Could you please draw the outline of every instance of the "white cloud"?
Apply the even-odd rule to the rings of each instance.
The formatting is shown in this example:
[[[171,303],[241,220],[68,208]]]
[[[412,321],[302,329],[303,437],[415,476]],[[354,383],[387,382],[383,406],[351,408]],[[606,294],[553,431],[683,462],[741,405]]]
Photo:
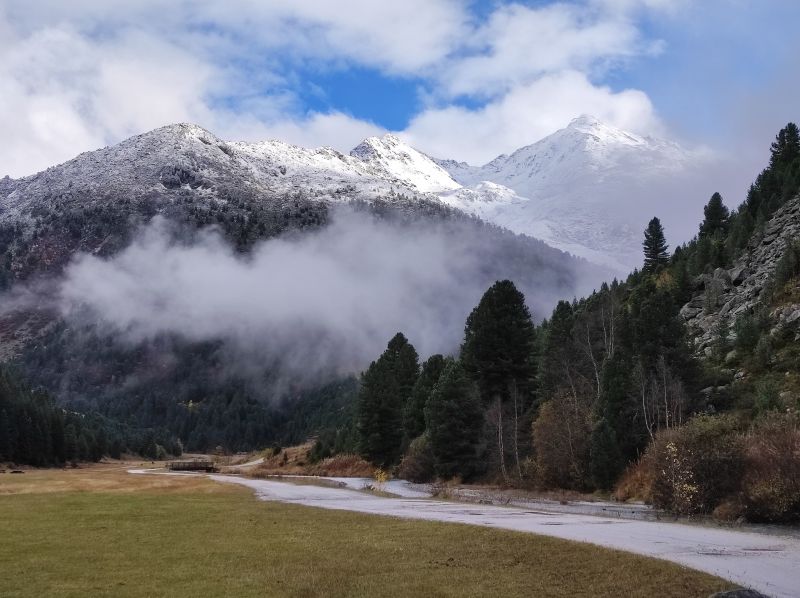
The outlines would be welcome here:
[[[641,53],[639,33],[629,20],[614,18],[602,18],[574,5],[556,4],[535,9],[517,5],[497,8],[486,24],[477,30],[471,42],[475,48],[475,54],[448,64],[441,74],[441,80],[447,92],[452,95],[468,94],[482,96],[498,95],[518,85],[527,83],[539,76],[571,69],[589,71],[601,63]]]
[[[660,124],[650,101],[646,94],[636,90],[613,91],[609,88],[592,84],[585,75],[575,71],[544,76],[529,84],[517,87],[501,98],[475,110],[454,106],[426,110],[415,118],[404,133],[404,137],[415,146],[435,157],[462,159],[474,164],[481,164],[497,156],[531,143],[564,126],[577,115],[588,112],[601,120],[622,128],[644,133],[660,132]]]
[[[412,0],[396,3],[350,0],[343,1],[237,0],[230,2],[133,0],[105,3],[90,0],[26,2],[9,0],[0,9],[0,132],[8,142],[0,150],[1,175],[22,176],[89,150],[171,122],[194,121],[223,137],[254,140],[273,136],[306,146],[329,145],[346,152],[365,136],[382,133],[382,128],[337,110],[327,113],[308,112],[298,97],[297,66],[327,71],[357,66],[377,69],[387,76],[420,76],[432,102],[413,119],[405,136],[434,155],[478,161],[535,141],[584,112],[636,130],[650,130],[656,121],[649,99],[639,90],[615,91],[591,82],[609,64],[648,50],[635,27],[622,13],[659,0],[599,0],[583,6],[560,4],[535,9],[513,4],[496,8],[484,23],[471,23],[467,3],[460,0]],[[490,99],[486,107],[471,110],[447,103],[447,98],[462,95]]]
[[[6,10],[12,19],[31,31],[42,26],[69,22],[86,31],[111,31],[133,27],[145,29],[166,38],[205,47],[210,39],[217,37],[216,42],[223,45],[233,40],[244,45],[248,51],[272,49],[285,51],[288,56],[298,59],[312,58],[327,61],[348,60],[398,73],[414,73],[440,61],[454,46],[463,33],[468,17],[465,3],[458,0],[405,0],[401,2],[376,2],[372,0],[302,0],[231,0],[224,2],[213,0],[176,0],[167,4],[160,0],[119,0],[112,3],[93,0],[41,0],[33,4],[27,0],[8,0]]]
[[[6,174],[23,175],[72,157],[77,153],[171,122],[187,120],[209,120],[210,111],[203,101],[214,69],[174,46],[140,32],[132,32],[109,42],[93,43],[69,28],[45,28],[0,49],[0,86],[4,91],[0,96],[0,128],[5,138],[14,141],[0,146],[0,161]]]
[[[279,139],[298,145],[306,147],[330,146],[346,154],[366,137],[382,135],[387,131],[376,125],[339,112],[325,114],[317,113],[311,113],[306,118],[291,120],[285,120],[269,125],[262,125],[260,133],[247,135],[245,131],[236,138],[247,139],[262,139],[267,137]]]

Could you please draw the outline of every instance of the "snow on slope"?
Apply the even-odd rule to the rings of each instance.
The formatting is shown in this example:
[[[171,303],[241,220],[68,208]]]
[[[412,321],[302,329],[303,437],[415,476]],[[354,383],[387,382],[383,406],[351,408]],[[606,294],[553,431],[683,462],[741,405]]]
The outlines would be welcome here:
[[[516,192],[516,198],[505,193],[503,203],[489,198],[488,206],[476,201],[466,201],[457,193],[441,198],[448,203],[517,232],[536,237],[555,247],[612,268],[623,274],[641,265],[641,234],[652,215],[664,215],[670,211],[670,196],[676,181],[689,172],[698,157],[671,142],[635,135],[607,125],[590,116],[581,116],[562,129],[532,145],[521,148],[510,155],[502,155],[480,168],[449,160],[436,161],[459,182],[477,191],[486,180]]]
[[[395,190],[412,198],[419,197],[436,201],[431,192],[460,187],[445,171],[428,158],[391,136],[364,141],[374,152],[363,149],[360,156],[345,155],[331,148],[309,149],[274,140],[252,143],[223,141],[198,125],[182,123],[170,125],[133,137],[113,146],[82,154],[65,163],[21,179],[4,179],[0,189],[0,222],[27,219],[34,204],[48,198],[79,201],[82,194],[102,192],[109,196],[134,196],[162,190],[166,186],[191,188],[197,196],[212,195],[213,188],[245,189],[252,194],[265,197],[301,191],[308,199],[324,201],[346,201],[354,199],[390,198]]]
[[[84,187],[102,182],[105,191],[120,195],[144,193],[168,184],[190,187],[200,196],[221,185],[246,190],[258,196],[303,192],[311,200],[330,201],[404,197],[443,203],[519,233],[535,237],[552,246],[623,274],[640,265],[640,238],[648,219],[669,210],[668,182],[684,172],[694,157],[676,144],[631,134],[583,115],[549,137],[478,167],[450,160],[434,160],[392,135],[367,138],[347,155],[330,148],[309,149],[274,140],[252,143],[223,141],[197,125],[179,124],[163,127],[108,148],[84,154],[64,164],[26,178],[3,182],[4,196],[0,196],[0,222],[31,212],[29,203],[40,197],[72,197],[78,200]]]
[[[371,137],[365,140],[351,151],[351,155],[357,158],[371,171],[377,175],[393,177],[402,184],[413,187],[422,192],[440,192],[457,189],[461,186],[452,178],[448,172],[427,156],[407,145],[394,135],[387,134],[382,137]]]

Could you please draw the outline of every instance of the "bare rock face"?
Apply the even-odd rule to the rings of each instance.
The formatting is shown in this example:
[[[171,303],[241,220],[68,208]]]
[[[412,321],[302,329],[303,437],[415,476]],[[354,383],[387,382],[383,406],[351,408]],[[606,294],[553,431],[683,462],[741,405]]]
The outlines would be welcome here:
[[[712,273],[703,274],[695,280],[695,293],[691,300],[683,306],[680,312],[694,340],[696,352],[704,355],[713,343],[721,318],[728,318],[728,325],[732,328],[735,321],[740,315],[754,312],[773,273],[776,265],[786,248],[795,239],[800,238],[800,197],[796,197],[776,212],[765,228],[763,234],[752,239],[745,254],[728,270],[718,268]],[[771,315],[777,328],[790,324],[800,319],[800,305],[791,305],[776,310]],[[735,335],[731,329],[731,339]]]

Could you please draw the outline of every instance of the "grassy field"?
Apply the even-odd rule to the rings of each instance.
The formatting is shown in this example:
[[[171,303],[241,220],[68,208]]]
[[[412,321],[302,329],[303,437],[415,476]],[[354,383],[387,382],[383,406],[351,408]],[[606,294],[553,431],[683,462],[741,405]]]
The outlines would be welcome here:
[[[399,520],[257,501],[246,489],[215,483],[201,478],[129,475],[117,466],[67,471],[36,471],[22,475],[0,474],[0,595],[5,597],[110,596],[260,596],[503,596],[704,596],[732,586],[722,580],[668,563],[604,549],[537,536],[465,526]]]

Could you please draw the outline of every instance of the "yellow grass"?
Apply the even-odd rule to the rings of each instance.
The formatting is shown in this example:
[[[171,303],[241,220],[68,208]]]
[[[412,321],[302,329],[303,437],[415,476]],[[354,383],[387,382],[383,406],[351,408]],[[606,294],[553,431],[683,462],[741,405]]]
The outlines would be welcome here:
[[[672,564],[615,551],[538,536],[469,526],[402,520],[258,501],[245,488],[215,483],[201,477],[138,476],[126,474],[119,464],[75,470],[38,471],[21,475],[0,474],[0,572],[0,593],[3,597],[128,596],[210,597],[393,596],[515,597],[528,596],[646,596],[703,597],[731,586],[722,580]]]

